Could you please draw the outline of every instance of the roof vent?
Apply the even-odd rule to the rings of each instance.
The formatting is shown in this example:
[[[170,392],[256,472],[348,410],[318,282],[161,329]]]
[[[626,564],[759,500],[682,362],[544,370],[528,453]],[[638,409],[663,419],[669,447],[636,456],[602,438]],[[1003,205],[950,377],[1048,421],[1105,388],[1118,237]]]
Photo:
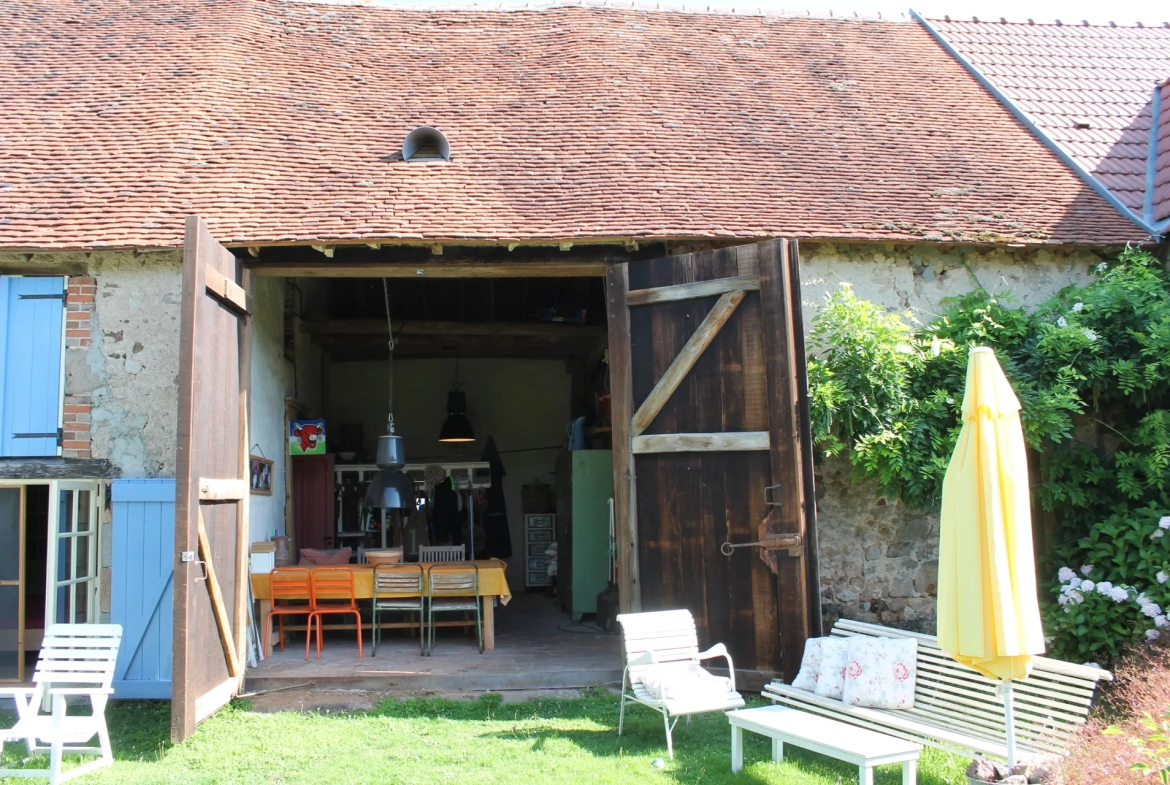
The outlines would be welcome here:
[[[404,161],[431,161],[440,160],[449,161],[451,156],[449,142],[443,133],[432,127],[423,126],[415,129],[407,135],[402,145],[402,155]]]

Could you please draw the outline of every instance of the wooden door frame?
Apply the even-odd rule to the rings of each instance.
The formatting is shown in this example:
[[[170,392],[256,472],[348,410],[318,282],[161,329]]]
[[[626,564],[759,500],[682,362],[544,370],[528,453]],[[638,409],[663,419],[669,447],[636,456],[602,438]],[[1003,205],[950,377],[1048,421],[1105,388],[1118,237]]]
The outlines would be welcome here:
[[[229,279],[204,261],[209,253],[229,253],[214,239],[203,220],[189,215],[185,225],[176,472],[176,508],[174,584],[174,613],[171,737],[176,744],[193,734],[195,726],[238,693],[243,683],[246,652],[248,556],[249,454],[248,429],[250,402],[252,334],[251,311],[251,273],[236,259],[236,280]],[[237,366],[239,391],[237,441],[237,478],[202,478],[192,465],[195,409],[195,384],[199,315],[209,300],[235,314],[237,321]],[[187,626],[193,593],[199,590],[196,583],[206,581],[229,675],[225,681],[202,695],[188,694],[188,665],[191,630]],[[234,623],[229,623],[227,604],[220,592],[211,551],[200,508],[201,503],[232,501],[236,504],[235,561]]]
[[[3,482],[0,487],[12,487],[19,488],[20,494],[18,524],[18,563],[17,580],[0,581],[0,586],[16,586],[18,595],[17,646],[17,675],[15,680],[0,679],[0,684],[22,683],[24,679],[25,663],[25,627],[26,623],[25,604],[27,575],[26,566],[27,545],[26,540],[27,520],[27,483]]]
[[[630,292],[628,262],[610,267],[606,280],[614,471],[615,526],[620,610],[625,613],[642,610],[638,539],[636,454],[768,449],[777,504],[759,527],[759,539],[772,544],[760,554],[776,574],[778,590],[799,600],[778,610],[783,635],[805,638],[821,629],[812,451],[800,293],[799,250],[796,240],[760,242],[759,277],[745,275]],[[645,436],[641,434],[735,310],[747,292],[760,291],[762,323],[775,329],[764,329],[765,369],[770,414],[768,432],[701,434],[677,434]],[[630,312],[632,307],[719,295],[720,299],[644,402],[635,410],[633,399]],[[781,643],[781,665],[786,672],[799,662],[800,653]],[[783,464],[796,467],[796,481],[780,475]],[[783,419],[775,413],[792,413]]]

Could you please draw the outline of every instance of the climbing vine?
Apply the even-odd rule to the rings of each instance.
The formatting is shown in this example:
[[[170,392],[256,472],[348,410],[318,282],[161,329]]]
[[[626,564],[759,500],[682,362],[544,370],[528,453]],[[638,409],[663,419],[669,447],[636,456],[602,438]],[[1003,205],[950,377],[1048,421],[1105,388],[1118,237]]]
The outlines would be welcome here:
[[[1158,637],[1168,624],[1163,608],[1170,604],[1170,537],[1163,536],[1170,527],[1170,279],[1151,253],[1130,247],[1115,260],[1096,265],[1088,286],[1066,288],[1038,307],[1026,309],[980,288],[950,302],[942,316],[923,326],[908,313],[892,313],[858,297],[847,286],[830,296],[817,313],[810,336],[809,386],[815,441],[822,454],[846,454],[860,477],[877,481],[882,494],[918,508],[938,509],[946,468],[959,432],[968,349],[976,344],[993,347],[1019,398],[1024,435],[1043,480],[1032,489],[1038,504],[1057,518],[1061,532],[1053,569],[1065,568],[1046,583],[1045,621],[1052,654],[1080,661],[1111,660],[1130,642]],[[1070,589],[1070,571],[1076,572],[1076,586]]]

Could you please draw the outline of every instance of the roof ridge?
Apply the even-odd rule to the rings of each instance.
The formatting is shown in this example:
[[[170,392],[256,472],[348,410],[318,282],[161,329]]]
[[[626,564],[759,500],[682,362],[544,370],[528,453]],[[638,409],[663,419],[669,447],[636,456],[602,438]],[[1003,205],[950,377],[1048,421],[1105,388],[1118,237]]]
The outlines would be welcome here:
[[[1133,24],[1118,24],[1112,21],[1108,21],[1101,23],[1082,20],[1078,22],[1066,23],[1059,19],[1039,22],[1032,19],[1026,19],[1022,21],[1008,20],[1005,16],[997,19],[981,19],[977,17],[966,18],[952,17],[948,14],[941,17],[935,16],[923,16],[929,22],[977,24],[1032,27],[1084,27],[1102,29],[1170,29],[1170,21],[1165,21],[1149,24],[1139,21]]]
[[[854,12],[846,14],[808,10],[767,9],[756,6],[749,0],[745,0],[741,7],[720,7],[699,1],[695,3],[649,2],[634,0],[499,0],[493,2],[477,2],[473,0],[437,0],[433,2],[403,2],[399,0],[280,0],[288,4],[346,6],[398,11],[439,12],[510,12],[543,11],[564,8],[582,8],[592,10],[625,11],[656,13],[680,13],[712,15],[854,21],[870,21],[896,23],[911,22],[905,11],[895,17]]]

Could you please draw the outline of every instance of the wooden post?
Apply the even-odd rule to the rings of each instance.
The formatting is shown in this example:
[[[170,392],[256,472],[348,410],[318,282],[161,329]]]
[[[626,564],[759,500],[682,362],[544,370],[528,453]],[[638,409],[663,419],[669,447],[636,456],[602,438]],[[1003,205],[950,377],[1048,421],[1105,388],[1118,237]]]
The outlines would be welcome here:
[[[619,607],[622,612],[638,612],[641,608],[641,594],[638,571],[636,490],[631,428],[633,408],[631,353],[630,314],[626,299],[629,289],[628,268],[625,263],[611,266],[606,277],[611,407],[614,477],[614,498]]]

